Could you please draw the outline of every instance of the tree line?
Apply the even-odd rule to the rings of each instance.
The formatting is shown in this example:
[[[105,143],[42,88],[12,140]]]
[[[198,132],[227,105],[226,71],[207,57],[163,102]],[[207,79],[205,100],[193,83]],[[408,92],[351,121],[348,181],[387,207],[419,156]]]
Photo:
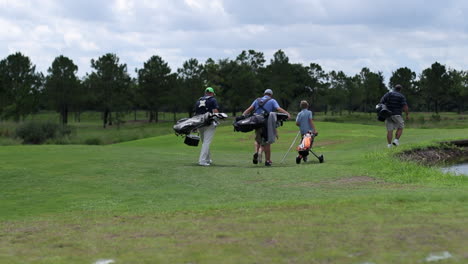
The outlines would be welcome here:
[[[214,88],[222,111],[234,114],[247,108],[254,98],[260,96],[265,89],[269,88],[274,91],[274,96],[282,107],[291,111],[298,110],[298,102],[303,99],[309,100],[313,111],[337,114],[357,112],[372,112],[382,95],[397,84],[401,84],[404,88],[403,92],[412,111],[455,111],[459,113],[467,110],[468,92],[468,71],[452,69],[436,62],[418,74],[406,67],[395,69],[387,85],[381,72],[374,72],[365,67],[358,73],[353,76],[348,76],[342,71],[325,72],[319,64],[313,63],[306,65],[290,62],[287,56],[282,50],[278,50],[267,65],[263,52],[250,50],[241,52],[235,59],[226,58],[216,61],[210,58],[203,63],[194,58],[185,61],[181,67],[174,71],[169,66],[160,56],[154,55],[146,61],[141,69],[135,69],[136,77],[132,78],[128,71],[126,64],[121,62],[116,54],[109,53],[90,61],[92,71],[81,78],[77,76],[78,67],[71,59],[62,55],[55,58],[45,75],[37,71],[35,66],[28,57],[19,52],[10,55],[0,61],[0,119],[20,121],[30,114],[43,110],[56,110],[60,115],[62,124],[67,124],[69,113],[74,113],[78,121],[82,112],[92,110],[101,112],[104,127],[115,122],[120,123],[122,116],[132,111],[147,110],[149,122],[158,122],[160,113],[164,111],[174,113],[185,112],[191,117],[195,101],[202,95],[204,88],[210,86]]]

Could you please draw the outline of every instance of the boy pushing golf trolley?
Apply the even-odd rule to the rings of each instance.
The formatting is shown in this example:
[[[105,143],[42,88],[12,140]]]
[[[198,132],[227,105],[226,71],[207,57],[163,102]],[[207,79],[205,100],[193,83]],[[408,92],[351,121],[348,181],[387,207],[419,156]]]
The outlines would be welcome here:
[[[296,158],[296,164],[300,164],[302,159],[306,163],[308,159],[309,152],[313,154],[319,161],[320,163],[324,163],[324,159],[323,154],[319,156],[312,151],[312,147],[314,140],[315,137],[318,136],[318,133],[313,133],[312,131],[308,131],[307,133],[303,135],[301,143],[297,146],[298,155]]]
[[[299,165],[302,159],[305,163],[307,161],[309,153],[312,153],[318,159],[320,163],[324,163],[324,159],[323,155],[317,156],[312,150],[312,146],[315,138],[318,134],[313,119],[312,112],[308,109],[309,105],[307,101],[304,100],[300,102],[301,111],[298,115],[296,119],[296,125],[299,126],[300,130],[296,136],[290,147],[287,152],[283,158],[282,163],[294,144],[296,144],[297,139],[300,134],[302,135],[301,142],[297,147],[298,155],[296,158],[296,163]]]

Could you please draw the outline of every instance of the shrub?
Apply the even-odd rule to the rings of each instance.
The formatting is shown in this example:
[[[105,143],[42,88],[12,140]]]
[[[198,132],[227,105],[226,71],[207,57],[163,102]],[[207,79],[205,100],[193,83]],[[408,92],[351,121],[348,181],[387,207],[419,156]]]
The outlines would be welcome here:
[[[423,116],[419,116],[417,120],[418,120],[419,123],[424,124],[425,122],[425,117]]]
[[[16,130],[16,136],[22,139],[24,144],[42,144],[48,140],[53,139],[59,138],[70,135],[72,131],[71,127],[67,126],[62,126],[56,123],[48,121],[44,122],[36,121],[29,121],[18,126]]]
[[[438,114],[432,114],[431,119],[432,121],[436,121],[437,122],[441,121],[441,116]]]
[[[344,121],[337,118],[331,117],[327,117],[322,120],[325,122],[332,122],[343,123]]]
[[[90,145],[101,145],[102,143],[101,139],[99,138],[89,138],[85,140],[85,144]]]

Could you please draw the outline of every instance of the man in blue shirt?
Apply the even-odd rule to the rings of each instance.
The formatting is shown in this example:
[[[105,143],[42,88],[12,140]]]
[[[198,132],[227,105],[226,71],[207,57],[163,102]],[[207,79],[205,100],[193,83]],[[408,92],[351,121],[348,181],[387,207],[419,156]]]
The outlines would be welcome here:
[[[214,136],[216,127],[216,123],[212,122],[209,126],[205,126],[198,129],[200,133],[200,137],[202,141],[202,146],[199,158],[199,165],[204,166],[210,166],[212,162],[211,158],[210,149],[210,145]],[[219,113],[219,107],[215,97],[215,93],[213,87],[209,87],[205,89],[205,95],[198,100],[196,104],[195,113],[197,115],[204,114],[208,112],[213,113]]]
[[[404,126],[404,121],[402,117],[402,111],[406,112],[406,120],[410,119],[409,118],[409,112],[408,107],[405,96],[401,93],[402,85],[397,84],[392,91],[388,92],[381,98],[380,103],[385,104],[392,113],[390,117],[386,118],[385,122],[387,130],[387,147],[397,146],[399,145],[399,140],[402,134]],[[393,135],[393,130],[396,130],[395,137],[392,143]]]
[[[281,108],[276,100],[272,98],[273,92],[271,89],[266,89],[264,92],[264,96],[253,101],[250,107],[243,112],[244,117],[253,111],[256,114],[261,114],[266,115],[271,112],[275,112],[277,111],[286,114],[290,119],[290,115],[285,109]],[[260,151],[263,149],[265,153],[265,166],[271,166],[272,163],[271,158],[271,144],[264,138],[263,133],[263,128],[259,128],[255,130],[256,135],[255,142],[255,152],[253,156],[253,163],[256,164],[258,163]]]

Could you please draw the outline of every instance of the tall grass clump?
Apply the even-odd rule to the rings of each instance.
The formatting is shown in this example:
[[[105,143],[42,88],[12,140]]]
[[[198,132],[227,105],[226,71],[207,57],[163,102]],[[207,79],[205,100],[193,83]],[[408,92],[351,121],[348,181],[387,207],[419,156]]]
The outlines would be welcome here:
[[[33,121],[35,120],[23,123],[16,128],[16,136],[22,140],[24,144],[42,144],[47,141],[62,138],[68,136],[72,133],[72,128],[68,126],[63,126],[53,122],[49,121]]]

